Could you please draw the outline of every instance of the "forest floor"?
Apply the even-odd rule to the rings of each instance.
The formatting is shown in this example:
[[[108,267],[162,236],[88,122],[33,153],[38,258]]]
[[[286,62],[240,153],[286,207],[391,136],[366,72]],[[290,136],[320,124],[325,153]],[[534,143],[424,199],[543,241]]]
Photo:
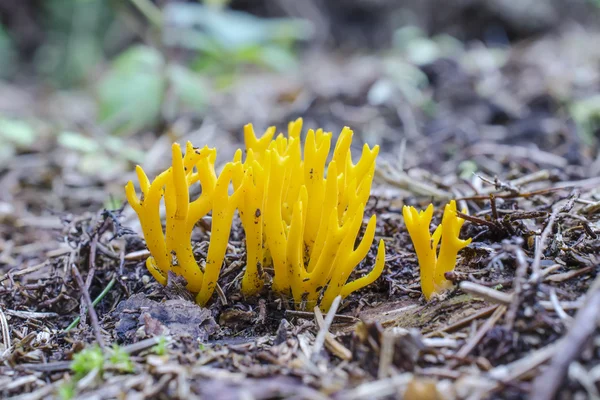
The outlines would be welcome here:
[[[600,331],[597,324],[600,301],[600,161],[597,157],[600,99],[589,96],[600,91],[600,48],[581,45],[600,42],[598,34],[570,28],[500,50],[472,46],[418,65],[399,54],[374,55],[308,54],[299,70],[283,76],[265,73],[244,75],[231,88],[214,97],[207,117],[181,116],[159,137],[151,133],[105,140],[89,116],[90,100],[80,94],[39,93],[35,88],[7,86],[2,89],[11,96],[0,100],[29,111],[38,118],[34,130],[40,133],[26,152],[17,151],[0,165],[0,360],[0,396],[32,399],[51,397],[126,398],[245,398],[346,399],[403,397],[407,399],[500,398],[591,398],[600,392]],[[147,253],[134,212],[124,204],[123,184],[133,176],[133,165],[123,151],[144,152],[149,177],[168,166],[172,139],[219,148],[219,161],[230,157],[241,141],[243,124],[285,126],[300,115],[306,127],[320,127],[338,133],[345,124],[353,128],[359,142],[382,145],[373,191],[366,215],[378,214],[377,238],[384,238],[387,248],[385,271],[375,283],[350,296],[330,315],[291,309],[285,299],[267,293],[257,299],[244,299],[239,290],[245,254],[240,224],[235,225],[220,282],[223,294],[214,296],[208,308],[199,308],[176,280],[163,288],[144,269]],[[417,260],[401,214],[402,205],[435,206],[434,223],[439,223],[444,203],[452,197],[469,212],[460,237],[472,237],[472,243],[460,253],[452,289],[427,302],[421,293]],[[97,139],[92,145],[49,133],[67,125]],[[95,368],[73,367],[72,356],[86,347]],[[200,229],[195,234],[199,255],[204,254],[209,233]],[[107,359],[94,365],[92,343],[106,347]],[[356,274],[369,270],[375,259],[375,244]],[[85,305],[99,297],[93,313]]]

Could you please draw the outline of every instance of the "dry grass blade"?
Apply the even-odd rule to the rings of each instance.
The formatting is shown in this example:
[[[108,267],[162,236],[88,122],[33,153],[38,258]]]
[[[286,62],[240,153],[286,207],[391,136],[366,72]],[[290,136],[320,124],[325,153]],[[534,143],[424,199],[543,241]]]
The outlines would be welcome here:
[[[529,281],[536,284],[540,281],[541,277],[540,272],[540,264],[546,244],[548,237],[552,234],[552,230],[558,214],[562,209],[556,206],[549,218],[546,226],[540,237],[536,242],[536,246],[535,251],[534,260],[531,267],[532,271],[530,276]]]
[[[43,262],[20,270],[14,271],[10,271],[6,274],[1,277],[0,278],[0,282],[2,282],[10,278],[8,277],[10,276],[14,278],[15,277],[22,276],[31,273],[35,272],[49,265],[50,264],[46,261]]]
[[[11,341],[9,328],[7,319],[1,307],[0,308],[0,330],[2,338],[2,343],[3,345],[2,352],[0,355],[0,359],[4,359],[6,355],[10,353],[12,347],[11,345]]]
[[[434,186],[415,179],[411,177],[406,173],[397,169],[387,162],[384,159],[375,170],[375,175],[377,179],[395,187],[409,191],[418,195],[430,196],[434,198],[442,200],[451,198],[453,196],[449,192],[439,189]]]
[[[550,275],[545,277],[544,281],[553,282],[563,282],[585,274],[592,271],[595,268],[592,266],[586,267],[561,273]]]
[[[86,304],[93,330],[97,340],[98,344],[101,348],[105,347],[100,328],[98,318],[91,299],[88,291],[86,290],[85,285],[77,267],[78,266],[73,265],[71,266],[73,275],[82,293],[83,298]]]
[[[59,314],[52,312],[40,312],[24,311],[10,310],[6,310],[6,313],[10,315],[25,319],[36,319],[51,318],[55,318],[59,317]]]
[[[506,293],[472,282],[466,281],[462,281],[459,286],[461,290],[467,293],[483,298],[488,301],[497,304],[507,305],[511,303],[513,296],[510,294]]]
[[[494,305],[486,308],[473,314],[461,319],[453,324],[445,326],[442,328],[435,331],[429,333],[425,336],[426,338],[435,336],[440,335],[443,333],[450,333],[465,327],[469,325],[472,321],[489,316],[497,309],[498,305]]]
[[[352,352],[342,344],[336,340],[333,334],[328,331],[325,338],[325,347],[336,356],[341,359],[347,361],[352,360]],[[315,319],[317,323],[318,328],[322,329],[325,323],[321,312],[319,308],[315,308]]]
[[[312,350],[311,358],[314,360],[318,358],[326,339],[327,334],[329,333],[329,329],[334,319],[337,310],[341,302],[342,298],[338,295],[333,301],[331,306],[317,335]],[[315,306],[315,313],[320,312],[320,310],[318,310],[318,306]]]
[[[499,156],[515,160],[520,159],[530,160],[545,165],[549,165],[560,168],[568,165],[568,161],[563,157],[534,148],[528,148],[516,146],[500,145],[497,143],[483,142],[470,147],[469,152],[474,155],[478,155],[481,154]]]
[[[506,306],[499,306],[494,312],[491,317],[486,320],[479,329],[476,333],[455,355],[460,358],[465,358],[475,347],[488,332],[498,321],[502,317],[506,311]]]
[[[395,335],[389,331],[385,331],[382,335],[381,347],[379,357],[378,373],[377,375],[379,379],[387,378],[390,374],[390,367],[392,363],[394,355],[394,351]]]

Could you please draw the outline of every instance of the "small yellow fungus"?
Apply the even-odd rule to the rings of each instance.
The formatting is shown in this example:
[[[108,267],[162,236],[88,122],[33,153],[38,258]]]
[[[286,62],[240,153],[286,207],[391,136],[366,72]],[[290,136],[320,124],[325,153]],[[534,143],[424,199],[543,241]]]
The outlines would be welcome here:
[[[160,283],[166,284],[168,270],[187,279],[189,290],[197,293],[196,301],[203,306],[208,302],[214,291],[224,258],[234,214],[237,208],[246,238],[246,267],[241,286],[243,295],[252,296],[262,292],[267,276],[264,270],[272,268],[272,289],[283,295],[293,297],[296,308],[320,306],[325,310],[329,308],[334,298],[339,295],[343,297],[370,284],[380,276],[384,267],[385,245],[380,239],[375,265],[368,274],[351,282],[347,282],[354,269],[366,256],[375,237],[376,215],[370,218],[360,242],[356,244],[363,222],[365,207],[369,197],[379,148],[364,145],[360,160],[354,165],[350,149],[353,133],[348,127],[343,129],[336,143],[331,160],[328,165],[332,134],[321,130],[308,130],[303,147],[301,142],[302,118],[288,124],[288,135],[275,135],[275,127],[269,128],[260,138],[255,135],[252,125],[244,126],[246,156],[239,150],[218,176],[215,172],[216,149],[196,149],[189,142],[184,156],[178,144],[172,146],[172,166],[151,183],[140,166],[136,169],[142,194],[138,199],[132,181],[126,185],[127,199],[138,215],[151,256],[146,263],[148,269]],[[191,244],[191,235],[194,224],[212,211],[211,237],[205,267],[201,268],[196,261]],[[190,203],[190,187],[197,183],[201,185],[201,196]],[[161,201],[164,197],[166,222],[163,230],[160,215]]]
[[[439,293],[451,285],[445,278],[445,273],[454,270],[458,252],[470,243],[472,239],[463,240],[459,239],[460,230],[465,220],[457,216],[456,202],[452,200],[445,207],[441,224],[435,229],[433,234],[430,233],[430,225],[433,214],[433,204],[429,205],[426,210],[418,212],[414,207],[403,206],[403,214],[406,226],[416,251],[420,269],[422,292],[428,300],[434,293]],[[441,239],[441,245],[438,253],[437,248]]]

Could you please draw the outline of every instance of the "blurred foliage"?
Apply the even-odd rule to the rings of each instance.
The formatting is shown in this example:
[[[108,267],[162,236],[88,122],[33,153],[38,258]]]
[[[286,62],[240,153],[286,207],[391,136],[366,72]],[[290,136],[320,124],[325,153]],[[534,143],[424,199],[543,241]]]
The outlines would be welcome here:
[[[77,382],[81,380],[89,374],[94,373],[96,374],[95,378],[99,380],[103,379],[104,372],[107,368],[122,373],[130,373],[134,371],[134,366],[129,354],[124,348],[114,343],[110,349],[106,349],[106,355],[97,343],[82,350],[78,353],[74,355],[70,367],[73,376],[72,380],[67,379],[58,388],[58,396],[62,399],[67,400],[73,398],[77,395]]]
[[[464,46],[458,39],[446,34],[437,35],[432,37],[427,37],[421,29],[415,26],[405,26],[395,31],[393,38],[394,48],[411,63],[418,65],[422,65],[430,63],[440,58],[460,55],[463,52]]]
[[[5,30],[1,23],[0,25],[0,78],[5,78],[10,76],[14,72],[15,66],[16,56],[13,45],[11,39],[8,34]]]
[[[216,9],[220,9],[224,8],[231,3],[231,0],[202,0],[202,3],[209,7],[215,8]]]
[[[0,168],[6,162],[20,149],[27,149],[37,140],[37,133],[33,126],[28,122],[23,120],[0,117]]]
[[[63,383],[59,385],[57,392],[58,397],[62,400],[69,400],[75,397],[76,391],[74,382],[70,381],[64,381]]]
[[[115,368],[122,372],[130,373],[134,371],[134,366],[129,354],[121,347],[115,343],[112,347],[110,352],[109,359],[110,362],[113,366]]]
[[[478,166],[476,162],[472,160],[463,160],[458,166],[458,174],[460,178],[465,180],[468,181],[476,174],[478,170]]]
[[[167,120],[186,112],[201,114],[205,111],[210,90],[209,77],[217,81],[217,86],[225,85],[233,80],[242,67],[256,66],[279,70],[287,70],[296,66],[294,44],[299,40],[308,38],[312,33],[311,26],[303,21],[288,19],[262,19],[249,14],[192,3],[169,3],[162,11],[146,0],[137,0],[133,2],[144,15],[161,25],[162,41],[166,50],[162,52],[154,47],[139,45],[128,48],[116,58],[97,87],[100,120],[108,131],[126,135],[156,125],[162,118]],[[166,56],[172,49],[183,50],[184,54],[177,62]]]
[[[593,144],[600,134],[600,95],[595,95],[572,103],[570,107],[570,113],[578,128],[577,130],[584,142],[589,145]]]
[[[242,12],[190,3],[171,3],[165,9],[164,41],[166,45],[186,49],[196,53],[191,64],[194,70],[216,76],[223,82],[228,83],[243,66],[254,65],[280,71],[284,71],[296,66],[294,45],[297,41],[309,39],[313,33],[312,25],[306,21],[288,18],[274,19],[264,19]]]
[[[207,104],[208,84],[202,77],[183,66],[173,63],[167,63],[164,56],[155,48],[139,45],[128,49],[119,56],[111,65],[110,69],[98,85],[99,119],[108,130],[122,134],[132,134],[143,128],[155,125],[159,120],[163,112],[168,116],[187,111],[201,113]],[[169,102],[163,102],[168,97]]]
[[[168,350],[168,339],[164,336],[160,336],[156,345],[151,348],[150,351],[156,355],[161,356],[163,356],[167,354]]]
[[[210,90],[230,84],[244,68],[264,68],[282,71],[296,67],[295,45],[312,36],[312,25],[306,21],[294,19],[265,19],[228,8],[229,0],[215,0],[200,2],[155,2],[151,0],[110,1],[104,0],[44,0],[34,12],[36,42],[31,54],[18,61],[9,35],[0,25],[0,78],[10,78],[13,72],[21,69],[17,62],[27,62],[29,56],[33,71],[44,80],[59,88],[74,88],[91,82],[97,95],[99,119],[105,131],[124,135],[155,127],[162,121],[168,121],[183,113],[201,114],[206,111]],[[105,70],[105,60],[115,57],[112,61]],[[100,79],[95,79],[103,69]]]
[[[73,360],[70,367],[75,376],[75,380],[79,380],[94,370],[98,371],[101,376],[104,370],[104,357],[101,348],[96,344],[79,352],[73,356]]]
[[[167,85],[165,73],[165,61],[161,53],[153,48],[145,46],[135,46],[122,53],[111,65],[110,69],[98,85],[99,115],[100,121],[111,131],[126,133],[136,132],[142,128],[155,124],[159,119],[162,101]]]
[[[385,76],[377,81],[368,92],[368,100],[370,104],[377,105],[393,102],[400,94],[403,99],[412,106],[420,108],[426,114],[432,113],[435,107],[429,88],[430,83],[427,76],[419,66],[432,62],[441,57],[462,52],[462,46],[459,41],[447,35],[441,35],[429,39],[420,28],[413,26],[406,26],[396,31],[394,35],[394,46],[384,60]]]
[[[141,163],[145,155],[138,149],[127,146],[123,139],[118,137],[110,136],[105,137],[101,140],[76,132],[66,131],[59,133],[57,140],[60,147],[76,152],[80,158],[76,166],[80,172],[88,176],[109,176],[118,174],[127,167],[129,162],[136,163]]]
[[[115,14],[108,1],[102,0],[46,0],[41,3],[42,9],[40,13],[41,21],[44,28],[45,40],[35,53],[34,66],[39,74],[59,86],[64,87],[80,84],[84,81],[103,58],[104,52],[103,48],[107,30],[115,18]]]
[[[11,143],[17,146],[25,148],[30,146],[36,140],[36,133],[32,126],[28,123],[22,120],[5,118],[0,118],[0,137],[3,143]]]

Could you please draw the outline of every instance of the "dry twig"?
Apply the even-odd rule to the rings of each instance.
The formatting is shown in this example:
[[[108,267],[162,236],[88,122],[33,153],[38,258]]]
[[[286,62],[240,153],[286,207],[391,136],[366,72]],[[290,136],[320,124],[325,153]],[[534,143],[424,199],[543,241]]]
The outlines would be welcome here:
[[[549,366],[539,375],[534,380],[531,393],[531,400],[545,400],[554,398],[562,384],[567,372],[569,366],[578,357],[598,326],[598,311],[600,308],[600,277],[597,277],[587,293],[585,303],[577,313],[574,321],[566,335],[558,346]]]
[[[312,350],[312,358],[318,357],[326,338],[326,336],[329,332],[329,329],[333,321],[336,312],[338,308],[341,301],[341,296],[337,296],[334,300],[324,320],[323,324],[320,328],[314,343]],[[315,306],[315,312],[321,312],[318,310],[318,306]]]
[[[104,349],[104,343],[101,332],[97,315],[92,303],[89,293],[85,288],[83,280],[76,265],[72,265],[72,272],[78,285],[79,285],[83,297],[86,304],[93,330],[97,341],[100,347]]]
[[[487,333],[498,321],[504,314],[506,310],[506,306],[499,306],[494,312],[491,317],[486,320],[482,325],[474,336],[456,353],[456,356],[460,358],[465,358],[475,347]]]

